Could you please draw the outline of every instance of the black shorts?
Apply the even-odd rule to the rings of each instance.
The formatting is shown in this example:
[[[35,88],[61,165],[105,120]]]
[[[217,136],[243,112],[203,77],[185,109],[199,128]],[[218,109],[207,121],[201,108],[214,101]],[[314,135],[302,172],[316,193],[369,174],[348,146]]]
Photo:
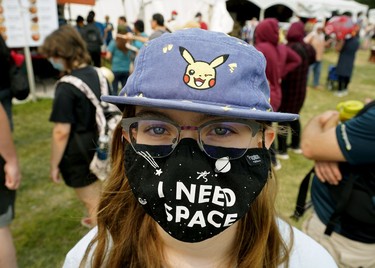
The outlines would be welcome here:
[[[94,133],[87,133],[83,134],[79,134],[79,138],[72,137],[68,143],[67,148],[64,153],[63,157],[59,165],[59,168],[63,178],[65,184],[71,187],[76,188],[84,187],[93,183],[99,179],[96,176],[90,172],[89,167],[90,161],[93,157],[96,149],[95,144],[97,137]],[[81,148],[84,148],[86,152],[84,155]],[[77,146],[77,142],[81,142],[81,146]]]
[[[8,226],[14,218],[15,214],[14,213],[15,202],[16,196],[16,191],[14,190],[9,190],[5,185],[5,179],[4,166],[5,162],[4,160],[0,155],[0,228],[3,227]]]

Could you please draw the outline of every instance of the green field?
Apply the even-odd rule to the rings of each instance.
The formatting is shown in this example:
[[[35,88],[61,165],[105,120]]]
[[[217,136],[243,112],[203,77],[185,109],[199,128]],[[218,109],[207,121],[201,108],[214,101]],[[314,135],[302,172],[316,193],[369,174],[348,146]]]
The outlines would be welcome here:
[[[21,164],[23,179],[22,184],[18,192],[16,208],[16,217],[12,226],[18,256],[19,268],[61,267],[66,253],[88,230],[80,226],[79,222],[83,214],[83,209],[75,196],[74,192],[63,184],[56,185],[49,180],[50,141],[52,125],[48,120],[52,103],[51,99],[42,99],[35,102],[30,102],[14,106],[14,119],[15,127],[14,136]],[[334,109],[337,103],[343,100],[356,99],[362,100],[367,97],[375,98],[375,64],[368,63],[369,51],[358,51],[356,65],[352,82],[349,86],[349,95],[343,98],[335,97],[330,91],[309,89],[301,117],[303,126],[312,117],[328,109]],[[299,183],[306,173],[312,166],[312,161],[306,160],[303,156],[290,153],[291,158],[282,162],[283,168],[277,172],[280,188],[277,205],[282,215],[287,217],[292,213]],[[325,84],[328,65],[337,62],[337,54],[333,52],[327,52],[325,58],[322,73],[321,82]]]

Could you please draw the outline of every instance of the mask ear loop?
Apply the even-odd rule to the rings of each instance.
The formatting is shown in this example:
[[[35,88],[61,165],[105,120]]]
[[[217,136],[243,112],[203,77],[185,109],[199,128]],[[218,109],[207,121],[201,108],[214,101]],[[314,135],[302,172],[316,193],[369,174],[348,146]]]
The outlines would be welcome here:
[[[266,129],[262,128],[262,148],[266,148],[265,143],[265,130]]]
[[[263,127],[262,132],[262,147],[265,148],[266,148],[265,143],[265,130]],[[269,168],[269,171],[268,178],[272,178],[270,179],[274,178],[274,174],[272,168],[271,169],[272,164],[272,162]]]

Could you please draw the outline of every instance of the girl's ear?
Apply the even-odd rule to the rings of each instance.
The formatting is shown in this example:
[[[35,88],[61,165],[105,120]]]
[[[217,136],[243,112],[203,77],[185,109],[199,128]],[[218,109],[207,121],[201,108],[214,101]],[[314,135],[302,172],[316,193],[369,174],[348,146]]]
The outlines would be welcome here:
[[[265,141],[265,145],[267,149],[269,149],[275,138],[276,134],[275,135],[275,130],[270,128],[267,128],[265,131],[264,135]]]
[[[129,135],[126,131],[122,130],[122,137],[126,139],[128,143],[130,143],[130,139]]]

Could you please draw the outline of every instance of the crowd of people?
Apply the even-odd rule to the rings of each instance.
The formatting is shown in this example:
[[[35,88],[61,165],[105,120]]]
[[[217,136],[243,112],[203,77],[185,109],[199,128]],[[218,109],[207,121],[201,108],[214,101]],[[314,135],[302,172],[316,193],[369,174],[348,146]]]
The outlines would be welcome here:
[[[73,189],[87,211],[80,224],[91,229],[66,256],[64,267],[338,267],[375,267],[375,202],[374,154],[371,146],[375,141],[374,102],[370,101],[356,116],[346,121],[340,120],[338,112],[328,111],[315,117],[303,128],[299,116],[312,78],[311,89],[321,89],[322,60],[327,47],[334,47],[338,53],[336,72],[338,76],[338,88],[334,95],[341,97],[347,94],[354,67],[355,55],[360,46],[359,39],[360,30],[340,40],[326,38],[323,22],[316,22],[310,33],[306,33],[306,24],[301,20],[291,23],[283,39],[279,23],[274,17],[258,21],[254,18],[245,25],[240,39],[209,30],[200,13],[180,31],[170,28],[179,12],[173,11],[167,23],[161,13],[154,13],[150,21],[153,32],[147,36],[143,20],[129,24],[124,16],[118,18],[116,28],[107,15],[104,23],[98,23],[92,10],[85,19],[78,15],[75,26],[63,25],[49,35],[39,50],[60,73],[78,78],[86,84],[97,100],[116,105],[123,117],[114,134],[111,149],[112,170],[104,185],[90,170],[90,159],[95,154],[98,137],[95,108],[87,96],[73,85],[65,82],[57,83],[50,118],[53,125],[51,149],[50,178],[57,183],[61,181]],[[16,267],[16,254],[9,226],[14,217],[15,190],[20,186],[21,174],[11,134],[12,129],[10,83],[9,76],[3,74],[0,84],[0,267]],[[315,171],[311,192],[314,212],[304,223],[302,232],[279,217],[275,209],[277,183],[275,173],[282,166],[280,161],[289,159],[289,150],[314,161]],[[113,74],[113,81],[108,81],[109,95],[101,96],[101,77],[96,67],[102,67],[103,59],[108,60]],[[9,66],[14,64],[4,41],[0,39],[0,62]]]

